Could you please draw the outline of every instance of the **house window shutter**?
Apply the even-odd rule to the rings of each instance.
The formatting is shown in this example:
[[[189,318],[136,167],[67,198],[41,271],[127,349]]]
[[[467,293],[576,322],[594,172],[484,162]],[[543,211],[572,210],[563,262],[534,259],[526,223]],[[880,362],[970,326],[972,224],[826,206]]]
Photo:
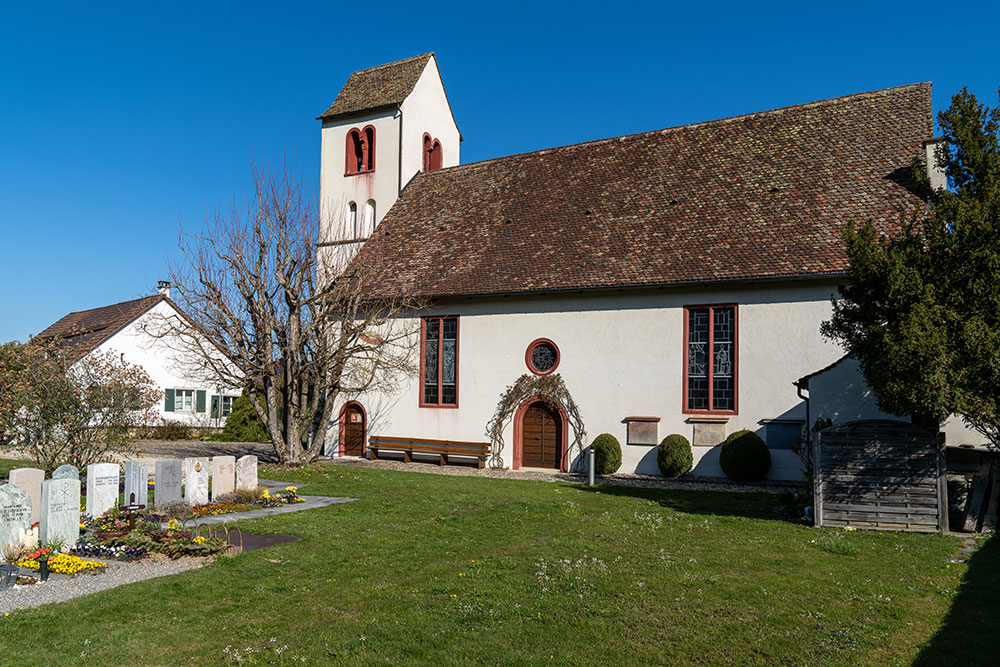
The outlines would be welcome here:
[[[166,389],[165,392],[166,396],[165,400],[164,409],[167,412],[175,412],[175,391],[172,389]]]
[[[200,413],[204,413],[206,410],[206,390],[197,390],[196,397],[196,412]]]
[[[215,419],[219,417],[220,413],[220,403],[221,397],[218,395],[213,395],[211,398],[211,418]]]

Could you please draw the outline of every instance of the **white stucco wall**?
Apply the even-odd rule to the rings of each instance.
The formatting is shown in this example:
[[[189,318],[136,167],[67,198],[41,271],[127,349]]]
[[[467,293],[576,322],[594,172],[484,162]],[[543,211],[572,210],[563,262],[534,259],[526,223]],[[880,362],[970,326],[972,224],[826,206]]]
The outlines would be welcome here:
[[[160,318],[176,316],[177,311],[168,302],[162,301],[149,311],[99,346],[93,353],[102,354],[110,352],[117,356],[121,355],[126,362],[141,366],[161,390],[180,389],[205,390],[206,394],[206,409],[204,413],[166,412],[165,401],[161,399],[156,409],[160,418],[202,427],[218,427],[224,425],[225,418],[211,419],[211,395],[224,395],[238,397],[241,393],[238,388],[224,387],[203,378],[195,377],[178,362],[178,353],[167,341],[158,339],[147,333],[149,323],[155,323]]]
[[[404,187],[414,175],[422,169],[423,147],[423,138],[424,132],[440,141],[443,153],[441,166],[446,167],[458,165],[460,161],[460,134],[453,117],[442,82],[435,58],[431,58],[410,94],[402,104],[403,117],[402,121],[404,149],[402,155],[402,183]]]
[[[694,426],[682,409],[684,346],[683,334],[684,306],[717,303],[738,303],[738,414],[727,418],[726,434],[746,427],[766,437],[765,420],[776,419],[805,419],[805,408],[792,383],[799,378],[839,358],[843,351],[820,335],[819,324],[830,315],[830,298],[837,288],[830,282],[803,282],[708,289],[654,290],[483,300],[463,299],[437,305],[432,314],[459,316],[459,409],[419,408],[419,378],[411,377],[394,394],[357,396],[369,415],[369,434],[486,442],[485,428],[506,388],[527,371],[524,358],[527,345],[539,338],[550,338],[561,350],[558,370],[582,413],[588,433],[586,445],[599,433],[608,432],[618,437],[623,449],[622,471],[658,474],[655,447],[626,445],[625,416],[660,416],[658,438],[677,432],[692,440]],[[798,478],[801,474],[798,456],[790,449],[774,449],[771,478]],[[720,476],[717,447],[695,447],[695,474]],[[506,426],[504,460],[509,466],[513,459],[513,426]],[[328,451],[336,451],[336,442],[331,442]]]
[[[893,415],[879,409],[876,399],[861,371],[859,361],[846,357],[835,365],[809,378],[808,393],[810,400],[810,418],[814,423],[817,418],[830,419],[834,425],[859,420],[883,419],[909,421],[911,417]],[[986,440],[983,435],[968,427],[960,417],[951,415],[944,420],[941,427],[948,445],[963,445],[986,446]]]

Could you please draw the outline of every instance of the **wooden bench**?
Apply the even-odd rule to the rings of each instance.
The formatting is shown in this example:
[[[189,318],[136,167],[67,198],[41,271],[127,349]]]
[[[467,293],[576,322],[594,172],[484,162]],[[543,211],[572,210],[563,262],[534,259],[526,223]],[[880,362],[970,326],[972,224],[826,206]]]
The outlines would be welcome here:
[[[439,465],[447,465],[451,456],[477,459],[477,468],[484,468],[486,459],[491,453],[491,443],[464,442],[385,436],[370,436],[368,447],[373,460],[379,458],[380,451],[401,452],[405,462],[412,462],[412,454],[438,455],[439,459]]]

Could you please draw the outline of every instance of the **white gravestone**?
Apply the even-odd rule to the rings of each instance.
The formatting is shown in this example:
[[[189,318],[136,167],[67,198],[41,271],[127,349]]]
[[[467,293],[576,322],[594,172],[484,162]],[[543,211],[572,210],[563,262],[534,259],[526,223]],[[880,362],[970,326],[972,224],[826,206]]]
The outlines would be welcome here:
[[[125,464],[124,479],[125,477],[124,494],[124,505],[135,504],[142,505],[146,505],[148,501],[148,470],[146,466],[139,465],[138,462],[128,461]]]
[[[182,462],[178,459],[164,459],[156,461],[155,468],[154,503],[156,507],[160,507],[172,501],[181,500],[182,478]]]
[[[112,463],[98,463],[88,465],[86,471],[87,488],[86,501],[86,514],[90,517],[97,517],[117,505],[119,492],[119,465]]]
[[[42,485],[42,493],[41,514],[39,528],[39,541],[43,546],[53,541],[61,540],[66,548],[75,546],[79,538],[80,530],[80,480],[64,478],[46,480]]]
[[[45,478],[45,474],[43,470],[35,468],[18,468],[10,471],[9,476],[9,482],[27,493],[31,500],[31,516],[30,523],[39,522],[41,501],[41,485]]]
[[[184,462],[185,490],[185,501],[191,506],[208,504],[209,500],[208,492],[209,488],[208,482],[209,478],[209,462],[207,458],[185,458]]]
[[[254,490],[258,485],[258,460],[256,456],[252,455],[247,455],[239,458],[236,462],[236,481],[237,489],[242,490]]]
[[[32,512],[32,502],[28,493],[22,489],[12,484],[6,484],[0,487],[0,548],[23,541],[25,535],[30,529],[30,520]]]
[[[217,456],[212,458],[211,462],[212,484],[212,501],[215,502],[221,495],[234,493],[235,488],[235,470],[236,460],[234,456]]]
[[[53,472],[51,478],[54,479],[75,479],[79,481],[80,477],[78,468],[70,464],[65,464],[56,468]]]

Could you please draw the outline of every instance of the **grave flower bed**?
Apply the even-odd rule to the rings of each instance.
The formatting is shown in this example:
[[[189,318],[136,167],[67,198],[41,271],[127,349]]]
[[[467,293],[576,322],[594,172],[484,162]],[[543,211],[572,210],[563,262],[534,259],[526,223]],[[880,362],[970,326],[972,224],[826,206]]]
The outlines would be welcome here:
[[[76,556],[58,553],[51,555],[47,549],[40,549],[25,558],[15,562],[17,566],[36,570],[40,569],[39,558],[47,556],[48,568],[49,572],[71,575],[83,572],[102,570],[107,567],[105,562],[85,560]]]
[[[141,559],[148,554],[148,549],[141,547],[135,547],[126,545],[114,546],[109,546],[105,544],[100,544],[84,542],[70,551],[72,555],[94,558],[111,559],[122,561],[135,561]]]
[[[101,554],[101,557],[122,560],[137,560],[152,552],[160,553],[173,558],[184,556],[206,556],[221,552],[229,546],[222,537],[208,538],[199,537],[190,531],[184,530],[182,524],[174,518],[169,521],[167,528],[161,528],[164,516],[151,512],[137,512],[128,518],[116,507],[89,522],[86,526],[90,532],[82,538],[79,550],[87,554]]]
[[[189,517],[193,518],[254,510],[304,502],[297,494],[297,487],[289,486],[282,492],[271,495],[267,488],[263,490],[259,498],[253,500],[242,498],[228,502],[221,502],[195,506],[190,509]]]

